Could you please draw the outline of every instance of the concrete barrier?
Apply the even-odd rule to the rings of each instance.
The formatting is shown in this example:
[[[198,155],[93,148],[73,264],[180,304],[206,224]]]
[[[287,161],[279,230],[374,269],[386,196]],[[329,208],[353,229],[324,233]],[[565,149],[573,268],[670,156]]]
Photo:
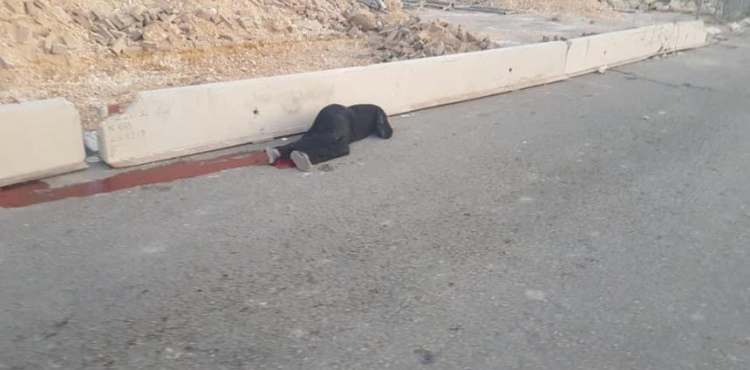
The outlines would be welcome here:
[[[571,77],[596,71],[601,67],[612,67],[637,61],[659,54],[705,45],[707,36],[702,20],[685,22],[664,24],[584,37],[569,40],[566,61],[565,73]]]
[[[54,99],[15,104],[0,105],[0,186],[4,186],[60,174],[86,168],[85,157],[79,114],[73,105],[65,99]]]
[[[708,33],[702,20],[698,20],[694,21],[675,23],[676,30],[675,43],[673,47],[674,51],[682,50],[700,47],[706,45],[708,41]]]
[[[645,27],[572,39],[568,41],[568,49],[566,59],[565,74],[572,76],[593,72],[603,66],[610,67],[646,58],[660,52],[666,52],[669,47],[675,43],[675,32],[676,28],[674,24],[664,24],[662,25]]]
[[[260,142],[280,136],[303,132],[308,128],[319,109],[330,103],[350,104],[373,103],[381,105],[390,115],[477,98],[565,79],[571,76],[592,72],[603,66],[613,66],[636,61],[661,53],[705,45],[705,34],[701,20],[647,27],[574,39],[567,42],[554,42],[360,67],[142,92],[122,114],[108,118],[99,128],[99,146],[102,159],[113,167],[130,166],[253,142]]]
[[[500,93],[564,79],[566,45],[563,41],[478,52],[342,69],[144,92],[140,93],[123,114],[108,118],[99,129],[100,153],[104,161],[114,167],[131,166],[246,143],[264,141],[276,137],[306,131],[320,108],[331,103],[349,104],[372,103],[380,105],[391,115]]]

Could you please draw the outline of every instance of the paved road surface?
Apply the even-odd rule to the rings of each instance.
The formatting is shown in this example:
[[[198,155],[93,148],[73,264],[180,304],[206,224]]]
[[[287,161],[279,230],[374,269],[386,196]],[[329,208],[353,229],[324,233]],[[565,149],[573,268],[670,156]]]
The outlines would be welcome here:
[[[0,211],[0,369],[173,369],[177,370],[272,369],[482,369],[618,370],[749,369],[750,361],[750,36],[717,46],[539,88],[426,111],[398,120],[394,140],[369,139],[356,145],[351,156],[332,162],[328,171],[305,175],[295,170],[251,167],[165,185]]]

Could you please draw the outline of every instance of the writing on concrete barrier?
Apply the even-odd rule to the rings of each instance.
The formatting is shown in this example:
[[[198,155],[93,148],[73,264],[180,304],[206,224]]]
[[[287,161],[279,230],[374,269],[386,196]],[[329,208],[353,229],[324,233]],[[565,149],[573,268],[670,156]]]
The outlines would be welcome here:
[[[106,126],[107,134],[108,138],[111,143],[121,143],[138,139],[146,137],[146,130],[134,128],[132,122],[116,122],[118,123],[113,123]]]

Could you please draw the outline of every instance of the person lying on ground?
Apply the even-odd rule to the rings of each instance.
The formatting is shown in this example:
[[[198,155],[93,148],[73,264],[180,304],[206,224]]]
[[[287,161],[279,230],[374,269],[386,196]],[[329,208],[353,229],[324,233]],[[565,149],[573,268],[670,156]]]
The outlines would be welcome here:
[[[339,104],[332,104],[323,108],[316,117],[310,129],[297,141],[282,146],[265,149],[269,164],[273,164],[280,159],[291,159],[297,169],[307,172],[311,171],[314,165],[340,157],[348,155],[350,151],[350,144],[368,137],[373,134],[385,139],[391,138],[394,130],[388,119],[387,115],[381,107],[371,104],[360,104],[347,107]]]

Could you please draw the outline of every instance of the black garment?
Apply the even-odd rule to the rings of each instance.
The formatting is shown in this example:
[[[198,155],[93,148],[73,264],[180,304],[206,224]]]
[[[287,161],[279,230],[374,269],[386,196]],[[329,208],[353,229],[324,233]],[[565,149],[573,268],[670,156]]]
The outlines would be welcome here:
[[[337,104],[333,104],[325,107],[318,113],[310,129],[297,141],[277,148],[281,158],[289,158],[292,151],[305,152],[313,165],[350,154],[349,144],[363,139],[375,133],[380,137],[387,139],[392,136],[393,130],[386,114],[380,106],[369,104],[363,104],[347,107]]]

